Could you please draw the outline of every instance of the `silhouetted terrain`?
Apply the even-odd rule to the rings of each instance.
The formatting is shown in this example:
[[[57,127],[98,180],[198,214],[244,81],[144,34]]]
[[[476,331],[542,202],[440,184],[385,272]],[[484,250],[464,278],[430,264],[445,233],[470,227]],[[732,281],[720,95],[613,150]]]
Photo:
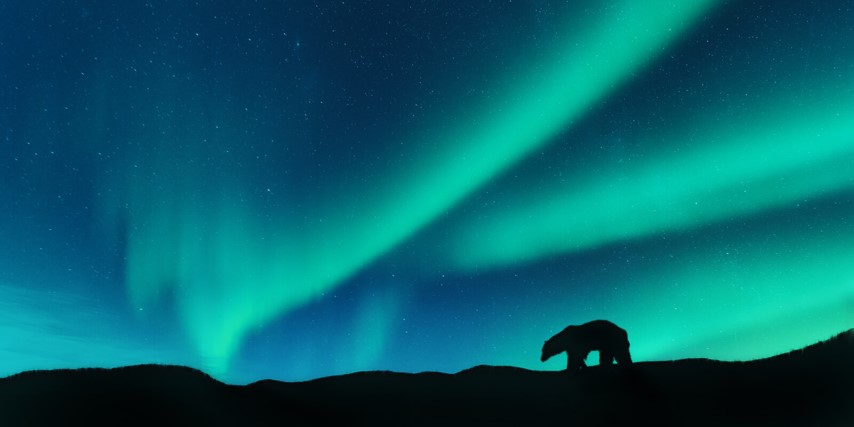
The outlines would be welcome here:
[[[196,370],[180,367],[146,365],[108,370],[96,369],[27,372],[0,380],[0,425],[52,425],[76,422],[120,425],[141,422],[235,425],[260,424],[303,425],[339,423],[404,425],[489,424],[532,425],[538,424],[589,425],[624,423],[628,425],[795,425],[854,426],[854,328],[824,342],[772,358],[748,362],[721,362],[703,359],[637,363],[628,366],[592,367],[576,373],[532,371],[518,368],[478,366],[453,375],[437,373],[404,374],[389,372],[364,372],[297,383],[262,381],[245,386],[227,386]]]

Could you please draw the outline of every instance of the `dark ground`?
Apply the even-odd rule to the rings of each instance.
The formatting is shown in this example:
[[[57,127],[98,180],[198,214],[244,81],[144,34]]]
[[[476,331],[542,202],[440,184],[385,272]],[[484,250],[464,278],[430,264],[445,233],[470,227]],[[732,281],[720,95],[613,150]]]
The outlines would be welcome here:
[[[578,373],[532,371],[510,367],[478,366],[456,374],[424,373],[364,372],[297,383],[262,381],[245,386],[230,386],[217,381],[196,370],[182,367],[147,365],[113,369],[92,369],[25,372],[0,380],[0,425],[133,425],[138,424],[244,425],[263,424],[298,425],[360,424],[379,425],[683,425],[690,426],[745,425],[854,426],[854,328],[824,342],[771,358],[748,362],[721,362],[703,359],[636,363],[632,366],[592,367]]]

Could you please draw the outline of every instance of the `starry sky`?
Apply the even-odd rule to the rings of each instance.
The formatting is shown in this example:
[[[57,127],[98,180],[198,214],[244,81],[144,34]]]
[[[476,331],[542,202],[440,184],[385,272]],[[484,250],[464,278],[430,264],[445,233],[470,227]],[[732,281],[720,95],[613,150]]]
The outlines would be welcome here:
[[[541,342],[567,325],[607,318],[628,330],[635,361],[703,357],[734,361],[764,357],[813,343],[854,326],[854,10],[848,1],[627,0],[357,1],[10,1],[0,2],[0,376],[33,369],[164,363],[194,366],[228,382],[242,384],[265,378],[293,381],[363,370],[455,372],[481,363],[558,370],[565,360],[539,361]]]

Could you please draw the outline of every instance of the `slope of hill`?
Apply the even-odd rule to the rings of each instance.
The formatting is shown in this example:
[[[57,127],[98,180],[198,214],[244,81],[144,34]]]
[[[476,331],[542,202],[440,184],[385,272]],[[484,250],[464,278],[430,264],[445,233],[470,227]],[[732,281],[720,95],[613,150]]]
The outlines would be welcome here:
[[[478,366],[456,374],[426,373],[363,372],[296,383],[265,380],[241,387],[223,384],[196,370],[180,367],[146,365],[108,370],[94,369],[26,372],[0,380],[0,425],[68,424],[76,421],[92,424],[151,423],[221,425],[285,424],[292,425],[364,424],[413,425],[470,425],[474,424],[525,425],[540,423],[571,425],[609,424],[702,425],[799,425],[854,426],[854,330],[849,330],[827,341],[775,357],[749,362],[721,362],[703,359],[637,363],[631,366],[592,367],[578,373],[532,371],[513,367]]]

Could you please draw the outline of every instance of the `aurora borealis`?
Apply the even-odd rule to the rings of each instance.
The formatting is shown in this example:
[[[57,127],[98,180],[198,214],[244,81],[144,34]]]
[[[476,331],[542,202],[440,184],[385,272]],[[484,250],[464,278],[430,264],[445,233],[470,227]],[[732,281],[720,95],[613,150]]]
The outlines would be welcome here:
[[[478,364],[504,364],[536,369],[560,369],[562,361],[538,362],[540,343],[566,325],[604,317],[628,329],[635,361],[703,357],[737,360],[762,357],[806,345],[854,325],[854,9],[843,1],[631,1],[367,2],[55,2],[15,1],[0,4],[0,350],[0,376],[28,369],[156,363],[193,365],[229,382],[244,383],[264,378],[296,380],[369,369],[454,372]]]

